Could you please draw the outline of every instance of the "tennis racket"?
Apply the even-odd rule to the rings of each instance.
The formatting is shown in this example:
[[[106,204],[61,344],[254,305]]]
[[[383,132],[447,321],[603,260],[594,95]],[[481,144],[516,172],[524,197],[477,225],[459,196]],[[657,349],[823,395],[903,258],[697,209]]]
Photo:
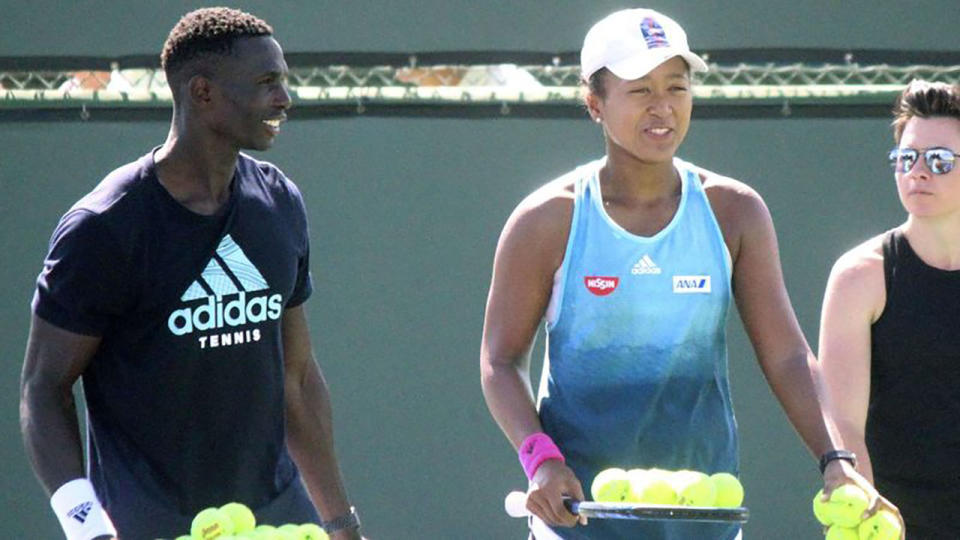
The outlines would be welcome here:
[[[701,507],[666,505],[578,501],[567,498],[563,501],[568,510],[573,514],[596,519],[662,520],[675,520],[704,522],[745,523],[749,517],[749,510],[744,507],[723,508],[719,507]],[[526,492],[514,491],[506,496],[504,504],[508,516],[520,518],[529,516],[530,512],[526,508]]]

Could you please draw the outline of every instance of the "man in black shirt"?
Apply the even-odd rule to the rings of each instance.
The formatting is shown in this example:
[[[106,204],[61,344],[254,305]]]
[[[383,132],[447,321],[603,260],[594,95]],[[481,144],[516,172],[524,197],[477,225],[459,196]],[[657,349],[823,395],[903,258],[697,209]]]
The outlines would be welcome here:
[[[175,103],[167,142],[131,163],[115,170],[65,214],[55,230],[36,291],[21,386],[21,426],[28,454],[69,540],[171,538],[189,531],[191,519],[201,509],[237,500],[253,508],[259,521],[273,524],[322,522],[336,540],[360,538],[358,520],[347,498],[334,452],[329,396],[312,351],[303,305],[312,292],[306,212],[298,188],[274,166],[242,154],[241,149],[266,150],[272,146],[291,102],[286,86],[287,67],[270,25],[252,15],[227,8],[207,8],[188,13],[174,26],[161,57]],[[88,413],[88,463],[85,471],[72,388],[81,379]]]

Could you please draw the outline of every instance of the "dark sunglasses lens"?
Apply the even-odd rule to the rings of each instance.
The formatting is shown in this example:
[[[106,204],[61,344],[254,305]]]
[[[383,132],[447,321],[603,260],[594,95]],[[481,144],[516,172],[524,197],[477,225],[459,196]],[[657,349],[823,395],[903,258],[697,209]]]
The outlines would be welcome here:
[[[946,174],[952,171],[956,160],[955,155],[951,151],[944,149],[933,149],[925,152],[925,160],[928,167],[933,174]]]
[[[903,173],[909,172],[913,167],[918,157],[917,151],[909,148],[901,148],[899,149],[893,149],[889,154],[888,158],[891,166]]]
[[[892,168],[896,168],[899,156],[899,149],[896,148],[891,150],[888,154],[888,163]]]

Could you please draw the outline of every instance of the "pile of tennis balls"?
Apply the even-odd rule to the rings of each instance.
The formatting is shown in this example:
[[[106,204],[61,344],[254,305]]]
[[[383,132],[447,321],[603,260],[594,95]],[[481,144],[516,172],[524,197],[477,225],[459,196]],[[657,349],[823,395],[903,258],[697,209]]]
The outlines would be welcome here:
[[[862,520],[862,515],[869,505],[869,497],[861,488],[852,484],[844,484],[831,492],[830,496],[826,501],[822,500],[823,490],[818,491],[813,500],[813,512],[818,521],[828,528],[826,534],[826,540],[899,540],[901,533],[901,526],[896,516],[887,510],[881,509],[866,520]]]
[[[712,475],[692,470],[640,469],[607,468],[596,475],[591,485],[591,496],[595,502],[618,502],[705,507],[740,507],[744,497],[744,490],[737,477],[729,473],[721,472]]]
[[[312,523],[302,524],[285,524],[277,527],[265,524],[257,525],[254,514],[246,505],[236,502],[231,502],[219,507],[207,508],[198,512],[192,521],[190,534],[179,537],[175,540],[314,540],[329,540],[328,535],[320,526]]]

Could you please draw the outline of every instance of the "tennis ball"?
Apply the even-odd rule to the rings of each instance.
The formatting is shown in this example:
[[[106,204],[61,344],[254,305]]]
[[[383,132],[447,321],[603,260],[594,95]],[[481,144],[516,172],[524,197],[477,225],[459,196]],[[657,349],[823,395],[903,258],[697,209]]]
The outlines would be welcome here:
[[[677,495],[677,504],[688,506],[710,507],[714,505],[716,497],[716,488],[709,476],[702,472],[689,470],[681,470],[672,474],[670,478],[671,483],[675,490]]]
[[[300,533],[299,526],[295,524],[288,523],[280,526],[275,531],[280,534],[279,540],[302,540],[302,537]]]
[[[263,524],[257,526],[254,530],[254,532],[259,533],[261,540],[282,540],[280,533],[276,532],[276,527],[271,525]]]
[[[300,525],[299,529],[302,540],[327,540],[330,538],[327,534],[319,525],[312,523],[306,523]]]
[[[602,471],[596,475],[591,485],[591,495],[594,501],[601,502],[622,502],[628,498],[630,491],[630,485],[628,480],[626,471],[619,468],[609,468]]]
[[[234,535],[236,539],[241,540],[272,540],[272,536],[267,536],[268,533],[254,529],[240,533]]]
[[[858,529],[842,527],[834,525],[830,527],[827,531],[825,540],[859,540]]]
[[[738,507],[742,504],[744,497],[744,489],[737,477],[732,474],[725,472],[719,472],[710,476],[711,481],[713,482],[716,490],[714,505],[718,507],[722,507],[731,508]]]
[[[211,507],[200,511],[194,518],[191,525],[191,537],[195,540],[210,540],[233,534],[233,526],[229,516],[217,508]]]
[[[671,483],[671,472],[661,469],[654,468],[648,470],[636,469],[634,473],[629,476],[630,480],[631,500],[647,504],[677,505],[677,494]]]
[[[900,523],[896,516],[890,511],[882,509],[869,518],[863,521],[858,528],[859,540],[899,540],[902,531]]]
[[[823,491],[821,488],[813,499],[813,512],[817,520],[823,525],[827,526],[832,525],[833,519],[828,503],[822,499]]]
[[[252,511],[244,504],[237,502],[230,502],[220,507],[220,510],[229,517],[233,525],[234,534],[241,533],[254,530],[256,526],[256,520]]]
[[[869,505],[869,498],[863,490],[854,484],[843,484],[832,491],[828,504],[828,513],[832,518],[833,524],[843,527],[857,527],[861,522],[863,513]]]
[[[645,478],[648,473],[647,469],[635,468],[627,471],[627,476],[629,487],[629,492],[625,500],[626,502],[639,503],[641,502],[640,495],[640,487],[646,482]]]

